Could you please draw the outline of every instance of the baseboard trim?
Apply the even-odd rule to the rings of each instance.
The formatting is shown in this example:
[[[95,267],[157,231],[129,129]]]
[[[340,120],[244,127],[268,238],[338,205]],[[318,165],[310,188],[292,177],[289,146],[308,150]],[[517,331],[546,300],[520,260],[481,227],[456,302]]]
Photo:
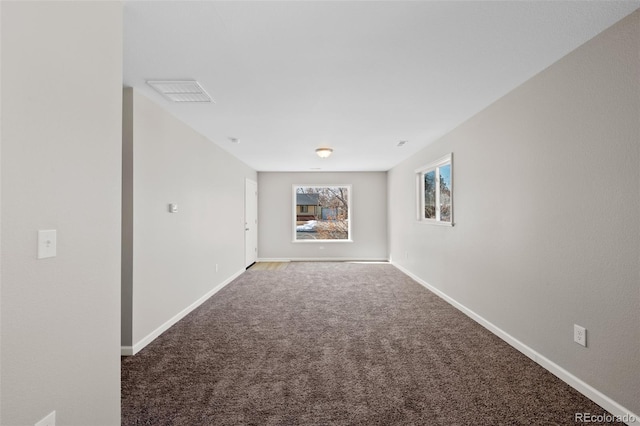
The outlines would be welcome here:
[[[319,258],[313,257],[311,258],[259,258],[256,262],[320,262],[324,261],[329,262],[388,262],[388,258],[363,258],[341,257]]]
[[[212,296],[245,272],[245,268],[235,273],[220,284],[216,286],[208,292],[153,331],[132,346],[121,346],[121,356],[131,356],[137,353],[158,337],[164,332],[199,306]]]
[[[574,375],[528,346],[506,332],[481,316],[425,281],[405,268],[395,262],[390,261],[391,264],[424,287],[438,296],[499,337],[507,343],[559,378],[563,381],[588,398],[605,409],[614,416],[618,417],[624,421],[627,419],[626,423],[630,425],[640,420],[640,416],[631,412],[623,406]]]

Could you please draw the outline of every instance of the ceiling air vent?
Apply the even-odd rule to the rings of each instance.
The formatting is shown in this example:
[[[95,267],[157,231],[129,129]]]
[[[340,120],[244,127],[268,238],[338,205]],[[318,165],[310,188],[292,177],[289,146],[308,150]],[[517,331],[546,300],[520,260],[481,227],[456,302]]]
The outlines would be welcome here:
[[[170,101],[175,102],[213,102],[212,98],[211,98],[197,81],[191,80],[172,81],[147,81],[148,84]]]

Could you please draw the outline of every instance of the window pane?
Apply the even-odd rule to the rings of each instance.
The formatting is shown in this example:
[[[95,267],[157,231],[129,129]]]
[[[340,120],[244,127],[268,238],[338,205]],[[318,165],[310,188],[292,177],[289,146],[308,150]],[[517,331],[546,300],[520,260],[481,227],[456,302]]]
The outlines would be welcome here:
[[[440,220],[446,222],[451,222],[451,164],[447,164],[439,167],[440,179]]]
[[[435,219],[436,207],[436,174],[435,170],[424,173],[424,186],[425,190],[424,203],[424,219]]]
[[[294,200],[298,214],[295,219],[295,240],[349,240],[349,187],[296,187]]]

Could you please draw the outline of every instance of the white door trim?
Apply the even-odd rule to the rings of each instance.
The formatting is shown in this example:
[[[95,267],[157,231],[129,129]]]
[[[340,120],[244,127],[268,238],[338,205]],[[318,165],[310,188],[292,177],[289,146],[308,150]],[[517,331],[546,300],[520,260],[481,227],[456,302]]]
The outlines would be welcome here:
[[[245,181],[245,267],[248,267],[257,261],[257,257],[258,217],[257,193],[258,189],[256,181],[247,178]]]

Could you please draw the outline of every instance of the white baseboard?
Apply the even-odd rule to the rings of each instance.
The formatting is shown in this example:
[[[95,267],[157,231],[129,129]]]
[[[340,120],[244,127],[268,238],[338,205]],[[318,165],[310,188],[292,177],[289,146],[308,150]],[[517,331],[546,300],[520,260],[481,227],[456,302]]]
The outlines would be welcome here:
[[[146,336],[132,346],[121,346],[121,356],[133,356],[176,323],[203,303],[212,296],[246,271],[243,269],[234,274],[218,285],[187,307]]]
[[[259,258],[256,262],[320,262],[324,261],[329,262],[388,262],[388,258],[363,258],[341,257],[333,257],[329,258],[325,257],[317,258]]]
[[[435,294],[456,308],[499,337],[507,343],[562,380],[579,392],[594,402],[602,407],[614,416],[618,417],[630,425],[640,421],[640,416],[631,412],[623,406],[574,375],[509,334],[473,311],[423,280],[411,272],[395,262],[389,261],[392,265]]]

